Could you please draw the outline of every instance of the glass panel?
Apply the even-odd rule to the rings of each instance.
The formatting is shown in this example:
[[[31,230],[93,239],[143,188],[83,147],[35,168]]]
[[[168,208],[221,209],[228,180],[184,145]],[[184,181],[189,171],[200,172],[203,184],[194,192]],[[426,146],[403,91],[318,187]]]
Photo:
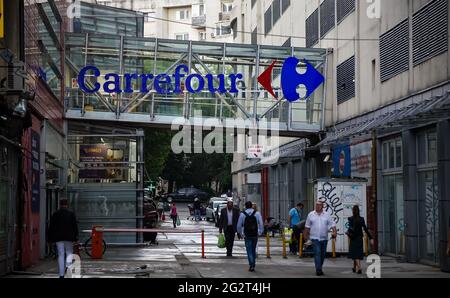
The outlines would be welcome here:
[[[425,164],[427,160],[426,159],[426,153],[427,155],[426,149],[426,145],[425,136],[427,136],[423,133],[417,135],[417,150],[418,164]]]
[[[396,168],[401,168],[402,166],[402,144],[401,140],[397,140],[396,143]]]
[[[8,184],[6,180],[0,180],[0,235],[6,233],[7,229],[7,212],[8,192]]]
[[[387,169],[388,167],[388,143],[383,143],[383,150],[382,155],[383,165],[383,169]]]
[[[395,176],[387,176],[383,178],[383,182],[384,196],[383,194],[384,202],[384,217],[384,251],[391,253],[395,253],[396,234],[396,230],[395,205],[395,184],[394,186]]]
[[[439,251],[439,201],[437,195],[437,171],[428,171],[426,172],[419,173],[419,193],[420,215],[420,220],[421,226],[425,228],[420,232],[425,234],[425,241],[421,241],[420,247],[421,249],[421,257],[438,263]]]
[[[437,162],[437,137],[435,132],[427,134],[427,141],[428,159],[428,163],[433,163]]]
[[[390,143],[389,141],[389,167],[390,169],[395,168],[395,142],[391,141]]]

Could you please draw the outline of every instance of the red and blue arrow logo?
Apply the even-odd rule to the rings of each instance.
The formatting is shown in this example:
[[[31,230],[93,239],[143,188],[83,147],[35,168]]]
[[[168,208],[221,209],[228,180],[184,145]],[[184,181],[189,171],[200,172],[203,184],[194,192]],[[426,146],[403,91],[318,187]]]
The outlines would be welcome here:
[[[306,99],[325,81],[325,79],[322,74],[312,65],[305,59],[303,61],[306,65],[306,72],[300,75],[297,71],[297,66],[300,60],[294,57],[289,57],[284,63],[282,67],[281,78],[281,87],[283,92],[284,98],[290,102],[295,102],[301,98],[297,92],[297,87],[302,84],[306,89]],[[271,80],[273,69],[277,61],[275,61],[258,77],[258,81],[273,97],[278,98],[274,92],[273,89]]]

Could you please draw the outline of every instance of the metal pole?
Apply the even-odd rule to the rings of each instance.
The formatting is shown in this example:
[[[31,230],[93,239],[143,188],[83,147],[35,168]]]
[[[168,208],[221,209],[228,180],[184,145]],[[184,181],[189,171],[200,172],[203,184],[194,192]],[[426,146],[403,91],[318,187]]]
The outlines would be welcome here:
[[[86,68],[87,64],[87,60],[88,42],[88,33],[86,33],[85,36],[85,50],[84,65]],[[81,115],[84,116],[85,114],[85,94],[83,91],[82,98]],[[77,93],[78,95],[78,92]]]
[[[253,98],[253,117],[256,122],[258,120],[257,109],[257,101],[259,94],[257,87],[258,85],[259,63],[260,65],[260,45],[257,45],[256,61],[255,70],[255,74],[254,85],[256,89]]]
[[[327,94],[327,85],[328,87],[327,81],[328,63],[328,49],[325,58],[325,64],[324,68],[325,76],[324,74],[325,79],[324,84],[323,98],[322,105],[321,126],[321,130],[324,130],[325,128],[325,110]],[[313,111],[314,113],[314,108]]]
[[[301,258],[303,253],[303,233],[300,233],[299,245],[299,249],[298,254],[299,252],[299,258]]]
[[[202,237],[201,241],[202,243],[201,242],[202,248],[202,258],[206,258],[205,255],[205,245],[204,234],[204,230],[202,230],[201,233],[201,239]]]
[[[156,38],[155,43],[154,57],[153,74],[156,74],[157,68],[157,57],[159,40],[157,39]],[[151,119],[154,119],[155,116],[154,111],[154,99],[155,95],[153,92],[151,95],[151,106],[150,115]]]
[[[124,41],[124,37],[122,34],[120,37],[119,60],[119,69],[121,81],[120,86],[121,84],[121,88],[123,91],[124,79],[124,68],[123,53]],[[116,94],[116,119],[120,119],[120,105],[122,101],[123,93],[118,93],[120,94]]]
[[[184,90],[184,112],[183,114],[186,119],[190,118],[189,117],[190,108],[189,105],[189,93]],[[192,41],[189,41],[188,48],[188,71],[190,75],[192,72]]]

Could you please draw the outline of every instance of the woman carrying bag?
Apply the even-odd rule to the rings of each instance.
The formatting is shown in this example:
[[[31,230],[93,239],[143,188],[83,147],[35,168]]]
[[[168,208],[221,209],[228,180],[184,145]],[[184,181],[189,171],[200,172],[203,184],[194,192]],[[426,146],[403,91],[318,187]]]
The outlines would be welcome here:
[[[359,207],[356,205],[352,208],[353,216],[348,218],[349,224],[349,228],[346,234],[350,238],[350,242],[348,258],[351,258],[353,261],[353,265],[352,272],[360,274],[362,273],[360,261],[364,259],[363,234],[363,229],[371,241],[371,245],[373,245],[373,240],[371,235],[367,228],[364,218],[360,216],[360,212]]]
[[[176,203],[173,203],[171,208],[170,215],[171,218],[173,222],[173,226],[175,229],[177,225],[178,213],[177,215],[177,210],[175,204]]]

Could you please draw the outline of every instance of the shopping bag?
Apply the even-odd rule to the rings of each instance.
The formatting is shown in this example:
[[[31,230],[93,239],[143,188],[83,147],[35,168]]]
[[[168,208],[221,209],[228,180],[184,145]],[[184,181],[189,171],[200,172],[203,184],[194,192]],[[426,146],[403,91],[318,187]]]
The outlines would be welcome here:
[[[177,216],[176,225],[179,226],[181,225],[181,222],[179,216]]]
[[[292,243],[292,236],[293,230],[289,228],[285,228],[284,231],[284,236],[286,243]]]
[[[225,239],[223,234],[221,234],[223,233],[219,234],[217,247],[218,246],[220,248],[225,248]]]

